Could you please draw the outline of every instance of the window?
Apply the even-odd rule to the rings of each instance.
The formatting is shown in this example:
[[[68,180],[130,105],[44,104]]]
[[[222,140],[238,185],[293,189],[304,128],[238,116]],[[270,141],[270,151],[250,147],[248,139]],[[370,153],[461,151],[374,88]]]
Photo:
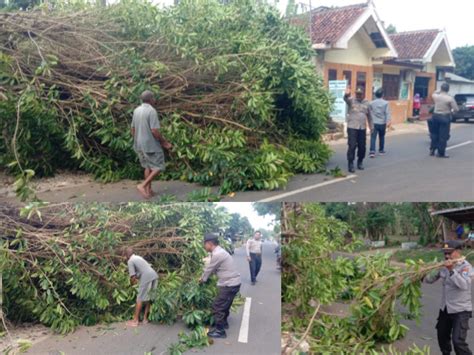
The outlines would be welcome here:
[[[429,79],[431,78],[421,77],[416,77],[415,81],[414,90],[414,94],[419,94],[421,98],[425,99],[428,97],[429,85]]]
[[[328,81],[337,80],[337,70],[335,69],[329,69],[328,72]]]
[[[356,83],[356,89],[358,88],[362,88],[364,95],[366,94],[366,73],[364,72],[357,72]]]
[[[344,80],[347,80],[347,83],[348,87],[351,87],[352,72],[350,71],[343,71],[343,74]]]
[[[400,78],[400,76],[398,75],[383,74],[383,81],[382,88],[383,86],[384,95],[387,100],[398,100],[399,96]]]

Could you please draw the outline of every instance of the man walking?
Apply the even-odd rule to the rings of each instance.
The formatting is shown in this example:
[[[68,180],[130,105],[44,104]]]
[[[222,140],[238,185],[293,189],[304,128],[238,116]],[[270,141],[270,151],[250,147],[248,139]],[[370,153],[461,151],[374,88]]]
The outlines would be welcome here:
[[[371,102],[369,106],[369,111],[371,119],[372,117],[374,127],[371,133],[370,146],[370,157],[375,158],[376,145],[377,135],[379,136],[379,154],[384,156],[385,152],[385,139],[386,129],[390,127],[391,121],[389,105],[388,101],[383,99],[383,89],[378,89],[375,93],[376,99]]]
[[[240,275],[237,271],[233,259],[229,253],[219,246],[218,236],[213,234],[206,234],[204,238],[204,244],[205,250],[211,254],[210,262],[206,266],[200,279],[200,283],[205,283],[214,272],[217,276],[217,280],[218,293],[212,305],[212,310],[215,324],[214,328],[210,329],[207,335],[213,338],[226,338],[226,334],[225,329],[229,328],[228,321],[229,313],[234,299],[240,289],[241,281]]]
[[[251,285],[256,285],[257,277],[261,268],[262,262],[262,250],[261,233],[260,231],[256,231],[253,238],[248,240],[246,244],[246,252],[249,263],[251,280]]]
[[[140,281],[139,285],[135,311],[133,320],[127,322],[127,325],[133,327],[137,327],[139,323],[139,317],[143,305],[145,305],[143,320],[144,324],[148,323],[148,316],[150,308],[150,291],[154,290],[157,286],[158,276],[148,262],[140,256],[134,254],[132,248],[127,248],[124,252],[127,262],[132,285]]]
[[[434,111],[431,122],[431,133],[430,131],[431,138],[430,155],[434,156],[437,149],[437,157],[442,158],[450,158],[445,152],[450,135],[450,131],[451,115],[459,110],[459,109],[453,97],[448,94],[449,88],[449,84],[443,83],[439,92],[433,93],[432,97],[434,101]]]
[[[456,355],[473,355],[466,341],[469,325],[469,320],[472,316],[471,284],[472,270],[471,264],[462,258],[461,250],[464,243],[456,240],[450,240],[444,244],[443,250],[445,257],[445,266],[434,274],[428,275],[425,279],[426,282],[433,283],[442,278],[443,285],[443,289],[438,321],[436,326],[439,346],[443,355],[450,355],[453,344]]]
[[[373,125],[369,111],[369,102],[365,100],[362,88],[357,88],[355,98],[350,97],[350,89],[348,88],[344,96],[344,100],[347,104],[349,109],[346,120],[347,124],[348,144],[347,158],[348,160],[348,169],[351,173],[355,172],[354,165],[354,161],[357,149],[357,155],[358,159],[357,164],[359,170],[364,170],[363,162],[366,152],[366,136],[367,122],[372,131]]]
[[[159,130],[160,124],[157,112],[153,106],[157,103],[152,92],[147,90],[143,92],[140,96],[142,103],[139,107],[134,110],[131,128],[131,132],[134,139],[134,149],[138,156],[141,165],[144,169],[144,180],[141,184],[137,185],[137,189],[144,198],[148,199],[154,195],[151,184],[153,180],[160,172],[165,170],[165,161],[163,149],[171,149],[172,145],[162,136]]]

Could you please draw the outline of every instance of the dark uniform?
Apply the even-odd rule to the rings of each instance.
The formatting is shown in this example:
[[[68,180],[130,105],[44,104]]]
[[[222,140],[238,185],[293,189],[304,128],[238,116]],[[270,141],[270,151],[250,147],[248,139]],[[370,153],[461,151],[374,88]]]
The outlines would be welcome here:
[[[346,120],[347,124],[348,145],[347,158],[349,167],[349,171],[353,172],[353,168],[356,151],[357,150],[358,165],[359,169],[364,169],[362,164],[366,153],[366,136],[367,122],[369,122],[370,129],[373,129],[373,123],[369,111],[369,101],[364,99],[360,100],[356,98],[351,98],[347,93],[344,98],[344,100],[347,104],[349,109]],[[359,88],[356,93],[360,90]]]
[[[457,112],[459,110],[454,98],[446,92],[442,91],[440,92],[433,93],[432,97],[435,103],[433,115],[429,123],[429,127],[431,140],[430,153],[434,156],[436,149],[438,152],[438,157],[447,157],[445,153],[447,142],[450,137],[450,132],[451,116],[453,112]]]
[[[211,255],[211,259],[209,263],[206,267],[201,278],[203,282],[207,281],[211,274],[216,273],[218,280],[217,285],[218,289],[218,293],[212,305],[212,309],[215,325],[215,329],[210,330],[208,335],[213,337],[226,338],[225,328],[228,328],[228,318],[233,301],[240,289],[241,283],[240,275],[236,270],[232,256],[220,246],[216,246]],[[213,235],[205,235],[205,241],[218,239]]]
[[[470,263],[466,261],[462,261],[455,265],[451,271],[446,268],[441,269],[435,273],[427,276],[424,280],[429,283],[433,283],[440,279],[443,281],[443,290],[438,321],[436,326],[439,346],[443,355],[447,355],[451,353],[453,344],[456,355],[473,355],[466,341],[469,325],[469,320],[472,316],[471,284],[472,270]],[[447,251],[462,248],[462,242],[452,240],[446,243],[443,250]]]

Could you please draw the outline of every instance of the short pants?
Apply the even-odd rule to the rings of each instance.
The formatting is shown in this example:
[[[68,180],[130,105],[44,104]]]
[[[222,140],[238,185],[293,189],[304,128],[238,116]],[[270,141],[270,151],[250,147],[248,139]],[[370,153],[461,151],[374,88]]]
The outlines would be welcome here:
[[[137,151],[137,155],[138,155],[141,166],[146,169],[156,170],[163,171],[165,170],[165,160],[164,153],[163,151],[155,152],[147,152]]]
[[[146,302],[150,301],[150,291],[151,291],[157,288],[158,280],[157,279],[144,283],[140,282],[139,289],[138,288],[137,302]]]

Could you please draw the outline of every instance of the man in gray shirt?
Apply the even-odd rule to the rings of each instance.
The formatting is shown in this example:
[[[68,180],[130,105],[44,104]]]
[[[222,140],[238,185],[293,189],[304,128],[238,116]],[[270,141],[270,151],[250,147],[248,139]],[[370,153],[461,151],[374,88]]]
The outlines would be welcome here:
[[[348,169],[351,173],[355,172],[354,166],[354,162],[356,151],[357,149],[358,163],[358,169],[364,170],[363,162],[366,152],[366,136],[367,122],[372,131],[373,125],[369,111],[369,103],[365,98],[362,88],[357,88],[355,98],[350,97],[350,89],[347,89],[344,96],[344,100],[348,106],[349,109],[346,120],[347,124],[348,146],[347,156],[348,162]]]
[[[450,84],[444,83],[441,86],[441,91],[433,93],[432,97],[435,103],[433,116],[432,117],[430,127],[431,144],[430,149],[430,155],[434,156],[437,149],[438,152],[437,157],[442,158],[449,158],[449,156],[445,154],[446,146],[450,136],[450,131],[451,115],[459,110],[459,109],[453,97],[448,94]]]
[[[376,143],[377,135],[379,136],[379,154],[384,156],[385,152],[385,139],[386,129],[390,127],[391,123],[390,110],[388,101],[383,99],[383,89],[378,89],[375,93],[376,99],[371,102],[369,106],[370,117],[372,118],[373,122],[374,128],[371,133],[370,153],[370,157],[375,158]]]
[[[206,266],[200,280],[201,283],[205,283],[213,273],[217,274],[217,280],[218,293],[213,303],[212,308],[214,319],[215,327],[209,331],[207,335],[214,338],[226,338],[226,333],[225,331],[228,327],[228,318],[233,301],[240,289],[241,281],[240,275],[237,271],[233,259],[229,253],[219,246],[218,237],[217,235],[210,233],[205,235],[204,240],[204,247],[207,252],[211,253],[211,257],[210,262]]]
[[[134,327],[138,326],[140,313],[144,303],[145,307],[143,319],[144,324],[148,323],[148,316],[150,308],[150,292],[157,287],[158,274],[153,269],[147,261],[140,256],[134,254],[132,248],[127,248],[123,251],[127,260],[128,268],[132,284],[139,282],[139,286],[134,316],[133,320],[127,322],[127,325]]]
[[[428,283],[433,283],[440,279],[443,281],[443,289],[438,322],[436,327],[438,335],[438,341],[442,354],[450,354],[452,349],[451,340],[456,354],[463,354],[467,355],[472,354],[466,341],[469,324],[469,320],[472,316],[471,284],[472,282],[472,267],[469,262],[462,258],[461,250],[463,246],[462,241],[450,240],[444,244],[443,251],[445,255],[445,267],[432,274],[426,276],[424,280]]]
[[[159,173],[165,169],[165,162],[163,149],[171,149],[172,145],[162,136],[159,130],[160,124],[157,112],[153,106],[157,103],[151,91],[144,91],[141,95],[142,104],[134,110],[131,128],[131,132],[134,139],[134,143],[133,147],[139,158],[141,166],[144,168],[144,180],[141,184],[137,185],[137,189],[144,198],[151,198],[154,194],[151,185],[152,181]]]

